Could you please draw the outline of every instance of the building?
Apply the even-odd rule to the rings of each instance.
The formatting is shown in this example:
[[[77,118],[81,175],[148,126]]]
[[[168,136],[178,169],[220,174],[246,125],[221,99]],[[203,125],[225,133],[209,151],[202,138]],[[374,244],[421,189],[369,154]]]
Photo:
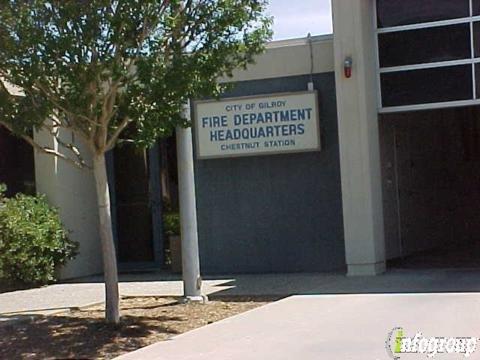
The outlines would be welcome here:
[[[480,0],[357,0],[353,1],[333,0],[334,35],[273,42],[252,68],[234,73],[234,86],[224,98],[251,97],[261,98],[270,94],[298,93],[308,91],[311,82],[317,94],[321,150],[251,156],[195,159],[195,169],[201,266],[204,273],[224,273],[345,271],[350,275],[375,275],[385,271],[390,260],[402,258],[413,259],[418,266],[432,266],[439,261],[441,266],[463,266],[476,263],[480,223],[478,214],[480,169],[480,88],[477,84],[480,72]],[[165,142],[143,154],[122,149],[111,155],[110,168],[117,244],[120,261],[125,268],[160,267],[164,261],[165,240],[162,229],[162,190],[168,181],[175,182],[173,168],[167,177],[161,175],[172,144]],[[59,207],[65,224],[72,231],[72,237],[81,243],[80,255],[63,270],[64,278],[102,272],[93,180],[91,174],[74,169],[58,160],[36,154],[35,159],[36,190],[45,193],[53,204]],[[3,145],[8,136],[0,134],[0,148],[5,159],[20,151],[16,146]],[[31,175],[8,180],[14,184],[32,179]]]

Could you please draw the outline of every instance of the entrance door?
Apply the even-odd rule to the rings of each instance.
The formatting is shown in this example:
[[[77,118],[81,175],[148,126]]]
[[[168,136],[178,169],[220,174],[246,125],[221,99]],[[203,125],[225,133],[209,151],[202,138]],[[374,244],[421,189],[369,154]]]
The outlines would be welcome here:
[[[149,169],[148,163],[149,159],[147,151],[134,148],[132,145],[125,145],[114,149],[115,194],[116,216],[116,228],[119,263],[146,262],[154,262],[154,254],[152,220],[152,216],[150,204]]]

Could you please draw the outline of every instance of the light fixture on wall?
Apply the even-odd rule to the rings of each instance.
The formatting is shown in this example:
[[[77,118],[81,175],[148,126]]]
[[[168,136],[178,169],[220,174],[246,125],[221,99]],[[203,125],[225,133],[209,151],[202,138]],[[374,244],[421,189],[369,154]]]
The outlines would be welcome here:
[[[344,61],[344,74],[346,78],[351,78],[352,74],[352,70],[353,62],[352,58],[349,56],[350,57],[346,57]]]

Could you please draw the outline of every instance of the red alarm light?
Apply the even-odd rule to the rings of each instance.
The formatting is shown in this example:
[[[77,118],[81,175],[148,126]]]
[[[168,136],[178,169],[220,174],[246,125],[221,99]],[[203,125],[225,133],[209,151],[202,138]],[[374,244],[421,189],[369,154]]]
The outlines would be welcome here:
[[[351,57],[347,57],[344,62],[344,74],[346,78],[351,78],[352,75],[352,71],[353,61]]]

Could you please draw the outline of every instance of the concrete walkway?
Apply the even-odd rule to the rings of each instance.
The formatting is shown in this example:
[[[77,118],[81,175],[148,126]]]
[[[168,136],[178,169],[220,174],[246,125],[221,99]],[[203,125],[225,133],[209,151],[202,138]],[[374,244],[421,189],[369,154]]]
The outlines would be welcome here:
[[[428,292],[480,292],[480,270],[393,270],[382,276],[348,278],[342,274],[284,274],[228,276],[211,278],[204,281],[204,290],[205,294],[230,295],[276,295],[317,294],[397,293]],[[104,298],[104,289],[101,277],[92,277],[78,280],[74,283],[60,284],[34,289],[0,294],[0,320],[7,320],[21,315],[42,314],[46,315],[76,307],[82,307],[101,302]],[[151,273],[151,274],[124,275],[120,277],[120,292],[122,296],[182,296],[182,282],[178,276]]]
[[[298,359],[307,360],[329,359],[342,360],[369,360],[394,358],[389,356],[386,343],[394,349],[396,330],[391,341],[387,341],[390,332],[397,327],[404,328],[404,336],[414,337],[417,332],[421,332],[425,338],[438,337],[480,337],[480,293],[445,293],[443,294],[388,294],[295,296],[207,326],[119,357],[119,360],[138,360],[142,359],[163,360],[208,360],[217,359],[240,360],[263,360],[267,359],[284,360]],[[477,346],[468,346],[472,358],[480,358],[480,339]],[[436,358],[447,359],[463,359],[465,354],[438,354]],[[400,358],[427,359],[427,353],[417,355],[403,354]]]
[[[100,303],[104,301],[104,284],[93,278],[89,282],[57,284],[35,289],[24,290],[0,294],[0,323],[10,320],[16,320],[24,316],[37,315],[49,315],[61,312],[67,311],[72,308],[78,308]],[[137,281],[122,281],[120,284],[120,292],[121,296],[182,296],[182,282],[177,280],[157,281],[152,281],[137,279]],[[207,294],[217,291],[217,286],[221,289],[226,289],[229,287],[222,287],[221,284],[229,281],[225,280],[213,280],[204,282],[204,289]]]

